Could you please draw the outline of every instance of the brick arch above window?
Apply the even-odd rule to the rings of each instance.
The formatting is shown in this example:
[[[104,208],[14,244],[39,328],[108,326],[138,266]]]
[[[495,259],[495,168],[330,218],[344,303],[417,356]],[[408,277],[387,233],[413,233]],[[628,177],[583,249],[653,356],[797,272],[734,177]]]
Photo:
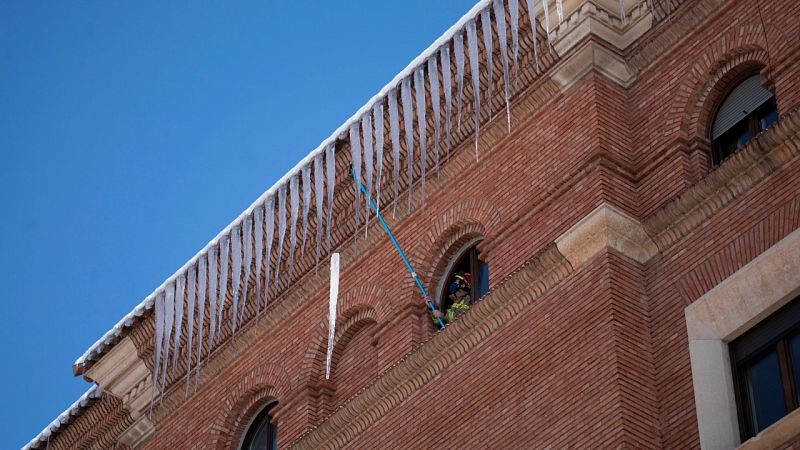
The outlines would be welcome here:
[[[773,82],[769,65],[771,52],[773,59],[789,46],[790,42],[786,35],[778,28],[768,23],[763,27],[759,21],[752,21],[730,29],[716,38],[696,60],[684,76],[674,95],[665,130],[665,136],[677,134],[690,141],[697,140],[708,143],[708,130],[717,107],[732,87],[745,76],[760,70],[770,86]]]
[[[265,364],[250,371],[231,389],[219,406],[219,411],[212,427],[212,435],[209,440],[210,448],[218,450],[226,450],[233,449],[245,433],[252,418],[262,407],[271,402],[288,399],[292,388],[288,374],[282,366],[275,364]]]

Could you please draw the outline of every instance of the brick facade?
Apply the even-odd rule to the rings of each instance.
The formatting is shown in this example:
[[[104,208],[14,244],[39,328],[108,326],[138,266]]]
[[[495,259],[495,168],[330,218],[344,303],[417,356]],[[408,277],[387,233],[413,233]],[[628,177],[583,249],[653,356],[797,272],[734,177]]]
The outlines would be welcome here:
[[[468,128],[438,177],[431,173],[424,197],[417,186],[410,213],[402,200],[391,224],[426,286],[435,286],[447,261],[468,239],[482,237],[477,250],[490,267],[490,292],[443,332],[437,332],[389,240],[373,222],[367,239],[343,246],[339,314],[331,381],[324,380],[328,275],[321,267],[317,275],[309,258],[299,263],[304,277],[284,290],[259,320],[248,320],[233,339],[209,354],[197,386],[184,400],[184,384],[176,379],[150,417],[156,431],[136,449],[235,448],[257,407],[275,399],[280,448],[697,448],[700,442],[684,309],[800,226],[800,72],[800,2],[785,0],[761,2],[763,24],[752,0],[685,0],[667,12],[660,1],[646,31],[621,49],[592,32],[542,60],[543,75],[537,77],[525,51],[511,106],[512,132],[508,133],[499,83],[492,116],[485,114],[478,162]],[[732,82],[758,70],[775,93],[781,120],[718,168],[709,167],[709,122]],[[607,246],[578,266],[556,244],[574,225],[605,204],[642,227],[657,252],[642,262],[623,249]],[[132,421],[114,397],[106,394],[50,442],[50,448],[107,448]],[[610,52],[623,63],[632,80],[623,84],[607,75],[602,61],[564,87],[553,75],[588,48]],[[147,317],[128,334],[148,367],[152,358],[153,320]],[[342,223],[334,238],[352,237],[354,225]],[[338,199],[337,214],[346,215],[353,199]],[[569,20],[555,32],[564,43],[571,33]],[[798,436],[780,448],[800,448]]]

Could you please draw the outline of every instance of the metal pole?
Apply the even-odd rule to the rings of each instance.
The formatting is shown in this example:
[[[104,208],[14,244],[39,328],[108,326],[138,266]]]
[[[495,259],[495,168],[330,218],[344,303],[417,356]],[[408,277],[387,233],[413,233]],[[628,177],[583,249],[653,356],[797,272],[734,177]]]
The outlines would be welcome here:
[[[390,229],[379,211],[377,206],[371,198],[364,184],[359,181],[358,183],[361,190],[367,198],[370,206],[376,216],[399,254],[405,265],[422,294],[425,301],[429,309],[432,313],[437,312],[437,309],[429,298],[427,293],[422,283]],[[441,317],[436,317],[440,328],[445,328],[445,325]]]

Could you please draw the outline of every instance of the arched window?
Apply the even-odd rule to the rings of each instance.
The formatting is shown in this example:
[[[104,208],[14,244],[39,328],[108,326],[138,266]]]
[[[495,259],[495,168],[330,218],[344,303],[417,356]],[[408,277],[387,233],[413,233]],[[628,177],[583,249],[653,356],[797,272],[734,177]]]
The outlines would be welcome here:
[[[440,281],[438,290],[439,294],[438,305],[445,314],[447,319],[451,321],[461,313],[467,310],[472,303],[484,295],[489,290],[488,275],[488,264],[480,259],[476,246],[478,239],[467,244],[450,263],[445,269],[445,277]]]
[[[249,426],[241,445],[241,450],[277,450],[277,424],[274,423],[270,413],[276,402],[272,402],[261,409]]]
[[[723,101],[717,111],[712,127],[711,137],[713,142],[712,155],[712,163],[715,167],[732,154],[746,145],[751,138],[776,122],[778,117],[777,108],[774,95],[762,86],[764,79],[761,75],[756,74],[746,78],[742,82],[735,86]]]

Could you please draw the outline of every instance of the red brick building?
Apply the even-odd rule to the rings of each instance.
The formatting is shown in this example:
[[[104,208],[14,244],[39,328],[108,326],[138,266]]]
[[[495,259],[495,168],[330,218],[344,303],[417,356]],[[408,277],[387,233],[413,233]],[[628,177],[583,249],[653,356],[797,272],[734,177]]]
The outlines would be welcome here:
[[[563,18],[550,0],[546,22],[542,2],[497,0],[480,3],[348,122],[77,361],[73,371],[97,385],[31,442],[27,448],[126,448],[149,449],[327,448],[736,448],[800,448],[800,228],[800,2],[792,0],[655,0],[651,1],[563,0]],[[381,186],[382,211],[434,304],[444,311],[453,305],[451,283],[471,276],[460,301],[470,307],[438,330],[402,260],[373,215],[364,234],[364,198],[355,198],[350,164],[370,186]],[[326,378],[330,251],[339,251],[342,261],[331,377]],[[315,238],[322,236],[321,265],[316,269]],[[536,33],[532,33],[530,4],[535,4]],[[383,155],[382,178],[378,178],[378,154]],[[298,224],[308,216],[308,235]]]

